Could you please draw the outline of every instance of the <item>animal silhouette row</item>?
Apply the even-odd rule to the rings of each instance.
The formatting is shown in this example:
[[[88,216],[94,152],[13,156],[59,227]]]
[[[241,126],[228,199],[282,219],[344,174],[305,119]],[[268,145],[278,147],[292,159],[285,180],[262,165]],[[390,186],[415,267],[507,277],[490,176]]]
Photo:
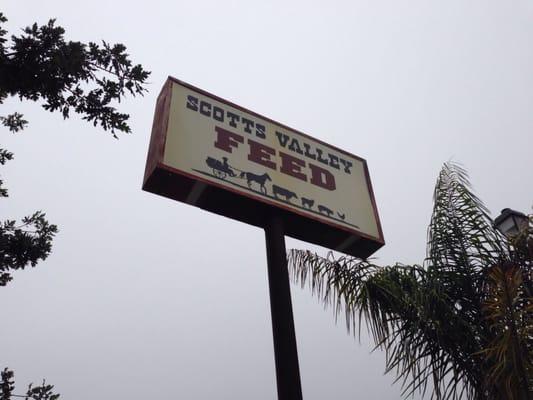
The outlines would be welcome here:
[[[240,171],[239,178],[246,179],[247,185],[251,190],[254,190],[252,183],[258,184],[261,193],[268,196],[266,181],[273,181],[267,172],[260,175],[245,171],[241,171],[236,168],[229,165],[227,157],[223,157],[221,161],[208,156],[205,163],[213,170],[213,174],[217,177],[223,179],[227,176],[236,177],[234,170]],[[272,194],[275,199],[291,203],[291,199],[301,199],[302,208],[312,210],[316,200],[304,197],[299,198],[297,194],[290,190],[272,183]],[[344,213],[336,212],[324,205],[317,204],[317,208],[318,212],[332,218],[338,217],[343,221],[346,217]]]

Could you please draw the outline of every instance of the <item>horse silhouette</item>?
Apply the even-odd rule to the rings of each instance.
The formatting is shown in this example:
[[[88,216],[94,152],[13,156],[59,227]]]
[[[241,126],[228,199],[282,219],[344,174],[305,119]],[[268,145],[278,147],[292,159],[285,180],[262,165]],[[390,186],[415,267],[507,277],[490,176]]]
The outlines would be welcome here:
[[[241,172],[240,177],[241,178],[246,178],[248,187],[252,189],[251,183],[254,182],[258,183],[260,185],[260,189],[262,193],[266,194],[267,190],[265,186],[265,183],[267,180],[270,181],[272,180],[268,173],[265,173],[261,175],[254,174],[250,172]]]

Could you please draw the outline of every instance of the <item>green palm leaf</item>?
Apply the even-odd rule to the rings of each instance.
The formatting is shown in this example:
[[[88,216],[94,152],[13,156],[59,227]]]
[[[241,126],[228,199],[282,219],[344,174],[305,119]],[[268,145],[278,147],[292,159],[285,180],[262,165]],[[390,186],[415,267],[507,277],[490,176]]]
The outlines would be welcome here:
[[[382,267],[363,260],[347,257],[335,258],[331,253],[325,258],[307,251],[293,250],[289,253],[289,262],[294,280],[304,286],[308,284],[312,292],[333,308],[337,316],[344,309],[348,329],[355,332],[363,320],[377,346],[386,352],[386,372],[394,371],[402,384],[404,395],[428,391],[434,399],[528,399],[532,376],[530,362],[533,358],[531,300],[531,257],[524,257],[516,264],[521,279],[511,281],[516,285],[507,287],[513,302],[504,305],[493,303],[502,297],[496,296],[493,267],[510,261],[517,252],[511,251],[508,243],[493,227],[487,210],[480,200],[473,194],[464,169],[456,164],[445,164],[437,180],[434,195],[434,208],[428,231],[427,255],[423,265],[397,265]],[[513,357],[505,357],[502,365],[502,354],[513,354]],[[509,319],[507,313],[512,309],[516,311]],[[516,388],[510,391],[504,388],[510,385]],[[507,318],[501,318],[498,313],[504,312]],[[518,348],[523,357],[517,357]],[[518,327],[511,330],[513,322]]]

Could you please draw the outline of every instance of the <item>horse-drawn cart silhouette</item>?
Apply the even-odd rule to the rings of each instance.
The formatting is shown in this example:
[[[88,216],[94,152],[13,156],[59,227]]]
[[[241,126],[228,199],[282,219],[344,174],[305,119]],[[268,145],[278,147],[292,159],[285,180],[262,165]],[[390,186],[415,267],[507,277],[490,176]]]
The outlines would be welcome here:
[[[207,157],[206,164],[213,170],[213,175],[219,178],[224,179],[229,175],[231,177],[235,177],[236,175],[232,168],[229,166],[227,157],[223,157],[221,161],[211,157]]]
[[[268,173],[263,173],[262,175],[258,175],[250,172],[242,171],[239,177],[241,178],[245,178],[247,182],[248,188],[253,189],[251,185],[252,182],[256,182],[259,186],[261,193],[265,194],[266,195],[267,194],[267,190],[265,185],[266,181],[272,181],[272,180]]]

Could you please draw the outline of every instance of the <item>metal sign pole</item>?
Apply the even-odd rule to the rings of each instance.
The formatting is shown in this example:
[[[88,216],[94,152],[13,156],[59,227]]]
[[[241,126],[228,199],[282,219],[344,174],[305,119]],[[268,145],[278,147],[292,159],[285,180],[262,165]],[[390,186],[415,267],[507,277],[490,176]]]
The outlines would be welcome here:
[[[278,400],[302,400],[302,395],[293,315],[286,255],[283,222],[280,216],[275,215],[270,218],[265,227],[269,287],[276,371]]]

